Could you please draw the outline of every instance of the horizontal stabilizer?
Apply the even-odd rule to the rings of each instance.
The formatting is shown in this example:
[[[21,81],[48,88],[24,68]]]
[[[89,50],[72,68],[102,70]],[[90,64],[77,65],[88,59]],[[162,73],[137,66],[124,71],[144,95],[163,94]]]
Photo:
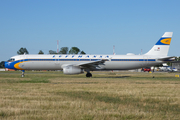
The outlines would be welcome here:
[[[164,58],[160,58],[157,60],[164,61],[174,61],[175,59],[175,57],[166,57]]]

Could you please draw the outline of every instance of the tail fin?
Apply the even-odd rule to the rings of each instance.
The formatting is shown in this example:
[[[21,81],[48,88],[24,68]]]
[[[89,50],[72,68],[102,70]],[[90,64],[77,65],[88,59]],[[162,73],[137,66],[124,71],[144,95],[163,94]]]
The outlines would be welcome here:
[[[152,49],[148,51],[145,55],[156,55],[167,56],[169,49],[170,44],[173,32],[165,32],[164,34],[159,40],[152,48]]]

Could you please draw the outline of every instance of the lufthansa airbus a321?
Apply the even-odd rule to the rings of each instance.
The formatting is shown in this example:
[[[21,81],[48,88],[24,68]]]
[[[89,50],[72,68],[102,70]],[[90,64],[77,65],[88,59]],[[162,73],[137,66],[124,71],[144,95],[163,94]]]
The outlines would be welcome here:
[[[128,70],[141,68],[145,67],[152,66],[168,62],[174,60],[173,57],[166,56],[168,55],[168,53],[170,44],[173,32],[165,32],[164,34],[152,48],[146,54],[140,55],[69,55],[59,54],[51,55],[53,54],[45,55],[32,55],[28,54],[14,56],[10,58],[11,59],[6,62],[5,63],[5,68],[13,69],[18,70],[22,70],[22,77],[24,77],[24,71],[27,70],[63,70],[64,75],[65,74],[79,74],[84,72],[85,71],[87,72],[86,77],[92,77],[92,75],[89,71],[108,70]]]

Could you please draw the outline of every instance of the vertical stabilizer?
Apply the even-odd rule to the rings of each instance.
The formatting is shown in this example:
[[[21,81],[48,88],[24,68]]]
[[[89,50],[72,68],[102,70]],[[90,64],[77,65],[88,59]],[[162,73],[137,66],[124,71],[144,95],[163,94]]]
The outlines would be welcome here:
[[[171,41],[171,37],[172,39],[173,32],[165,32],[164,34],[159,40],[152,48],[152,49],[148,51],[145,55],[154,55],[167,56],[168,54],[169,48]]]

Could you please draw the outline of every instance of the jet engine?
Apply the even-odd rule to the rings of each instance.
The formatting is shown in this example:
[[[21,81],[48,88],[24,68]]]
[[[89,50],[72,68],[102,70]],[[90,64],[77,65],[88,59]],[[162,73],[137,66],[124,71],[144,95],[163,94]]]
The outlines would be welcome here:
[[[72,66],[67,66],[63,68],[63,73],[66,74],[77,74],[84,73],[83,69],[81,69],[81,68],[77,66],[74,66],[70,65]]]

